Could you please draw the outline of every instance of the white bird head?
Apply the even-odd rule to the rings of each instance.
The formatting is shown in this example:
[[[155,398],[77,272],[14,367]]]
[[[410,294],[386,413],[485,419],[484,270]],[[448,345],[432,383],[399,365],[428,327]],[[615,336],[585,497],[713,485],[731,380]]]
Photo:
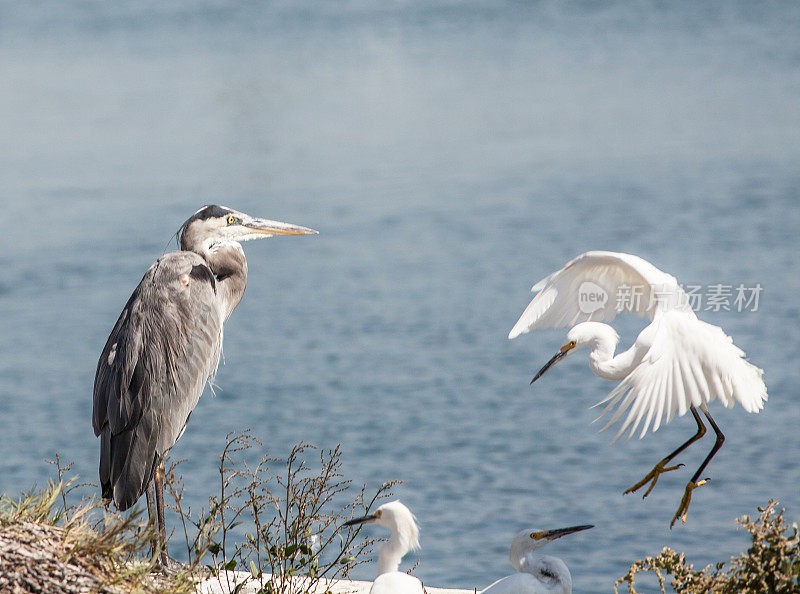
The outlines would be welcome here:
[[[588,321],[577,324],[568,332],[567,337],[568,343],[574,343],[574,351],[587,346],[591,346],[600,342],[612,341],[616,344],[619,339],[617,332],[610,326],[604,323]]]
[[[355,518],[345,523],[346,526],[369,523],[380,525],[390,530],[392,539],[400,542],[407,551],[419,549],[419,529],[414,515],[399,499],[379,506],[374,513],[359,518]]]
[[[525,571],[524,566],[531,561],[526,562],[526,558],[533,552],[550,542],[563,536],[595,527],[592,525],[581,525],[566,528],[551,530],[544,530],[528,529],[520,531],[513,540],[510,548],[509,557],[512,565],[519,571]]]
[[[347,521],[344,526],[351,526],[361,524],[376,524],[388,528],[391,533],[390,539],[381,549],[379,556],[379,575],[391,571],[396,571],[400,561],[407,552],[419,549],[419,529],[415,517],[409,509],[398,500],[383,504],[377,508],[374,513]]]
[[[559,361],[568,355],[589,345],[593,349],[603,346],[615,347],[620,337],[613,328],[607,324],[589,321],[577,324],[568,332],[567,337],[568,342],[560,348],[558,352],[540,369],[531,382],[532,383],[538,379],[548,370]]]

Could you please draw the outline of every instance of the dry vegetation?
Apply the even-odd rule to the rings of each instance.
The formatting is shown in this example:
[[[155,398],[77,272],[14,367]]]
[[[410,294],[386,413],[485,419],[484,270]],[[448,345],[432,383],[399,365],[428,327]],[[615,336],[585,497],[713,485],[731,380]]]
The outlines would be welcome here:
[[[262,594],[301,594],[314,592],[346,577],[354,566],[365,561],[374,541],[360,536],[358,530],[339,528],[356,513],[367,514],[376,502],[390,495],[393,483],[385,483],[369,498],[363,486],[352,500],[346,496],[352,484],[341,476],[340,449],[317,452],[315,447],[302,443],[295,446],[285,460],[264,455],[251,465],[245,455],[263,445],[247,431],[239,435],[229,435],[219,461],[219,492],[209,497],[209,504],[196,517],[185,504],[178,462],[170,467],[168,488],[182,523],[181,530],[189,562],[177,576],[167,577],[153,572],[158,551],[151,551],[155,531],[137,511],[126,516],[108,510],[92,495],[71,506],[68,501],[80,487],[89,486],[64,479],[71,466],[63,467],[57,457],[58,481],[15,498],[0,495],[0,592],[168,592],[178,594],[193,592],[197,582],[204,578],[218,579],[227,591],[238,591],[227,570],[242,569],[249,572]],[[305,457],[314,454],[314,464],[307,463]],[[173,538],[172,547],[180,547],[180,539]]]
[[[655,557],[648,557],[632,564],[627,574],[616,581],[614,588],[616,594],[620,584],[625,583],[630,594],[638,592],[634,587],[635,575],[642,572],[653,572],[657,576],[661,592],[666,594],[666,576],[672,576],[669,584],[677,593],[685,594],[800,594],[800,550],[797,524],[787,525],[784,519],[785,509],[776,512],[778,502],[771,499],[767,506],[758,508],[760,513],[758,519],[754,521],[747,515],[737,519],[737,523],[752,535],[752,544],[746,552],[730,559],[730,566],[726,570],[724,561],[695,571],[692,564],[687,564],[685,556],[666,547]]]
[[[145,517],[135,512],[124,516],[107,510],[93,495],[69,506],[68,502],[83,485],[64,478],[68,469],[57,458],[58,479],[43,489],[21,494],[18,498],[0,495],[0,592],[157,592],[181,594],[193,591],[199,579],[212,577],[228,591],[239,591],[228,570],[248,571],[260,594],[306,594],[327,589],[337,580],[347,578],[352,567],[367,560],[374,541],[361,537],[358,530],[340,530],[345,520],[364,514],[391,492],[392,482],[383,485],[369,498],[362,487],[354,496],[347,494],[352,484],[342,477],[340,449],[322,451],[303,443],[295,446],[285,460],[264,455],[250,464],[247,456],[263,449],[260,442],[247,431],[237,435],[229,435],[219,459],[219,490],[196,516],[185,504],[178,462],[168,472],[172,506],[183,522],[177,531],[183,538],[172,538],[173,551],[183,539],[189,562],[178,576],[166,577],[153,572],[157,555],[150,549],[155,533]],[[612,588],[617,594],[621,585],[634,594],[636,574],[654,573],[663,594],[670,587],[680,594],[800,594],[800,550],[797,524],[788,525],[776,501],[769,501],[755,521],[746,515],[736,521],[752,536],[749,550],[731,559],[728,568],[721,562],[697,571],[682,554],[665,547],[658,556],[636,561]],[[313,454],[313,465],[305,459]]]
[[[374,540],[360,536],[358,529],[340,530],[344,522],[356,515],[366,514],[380,500],[389,496],[395,482],[383,483],[372,497],[367,497],[365,485],[348,503],[338,504],[352,484],[341,475],[341,453],[339,448],[319,451],[313,446],[303,443],[296,445],[286,459],[277,459],[265,454],[252,466],[244,456],[249,450],[263,448],[259,440],[246,431],[237,435],[229,434],[219,461],[219,493],[209,498],[208,508],[201,510],[197,518],[183,506],[182,480],[174,464],[169,473],[170,492],[175,502],[174,508],[182,518],[188,557],[194,567],[208,560],[204,566],[229,590],[236,590],[228,571],[237,569],[247,571],[258,584],[260,594],[299,594],[316,592],[347,576],[353,567],[366,561]],[[304,459],[308,454],[316,457],[315,469]],[[239,528],[242,539],[234,543],[234,529]]]
[[[107,514],[97,502],[83,502],[71,508],[57,506],[60,501],[65,501],[70,484],[50,483],[45,489],[24,493],[15,500],[4,495],[0,499],[0,591],[5,592],[160,592],[190,592],[194,588],[184,575],[168,581],[151,576],[151,566],[145,554],[153,534],[136,513],[124,518],[115,514]],[[100,520],[91,518],[101,514]]]

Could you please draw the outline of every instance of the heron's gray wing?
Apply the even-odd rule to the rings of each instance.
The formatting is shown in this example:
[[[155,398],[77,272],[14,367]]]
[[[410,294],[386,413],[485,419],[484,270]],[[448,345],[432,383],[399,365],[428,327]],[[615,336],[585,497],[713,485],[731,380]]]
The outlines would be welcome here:
[[[215,277],[200,256],[191,252],[173,252],[159,259],[147,272],[127,303],[110,336],[98,362],[94,388],[93,426],[96,434],[101,436],[100,477],[104,496],[113,498],[120,510],[127,509],[140,497],[151,480],[154,468],[179,437],[209,378],[216,369],[221,348],[223,315],[217,297]]]

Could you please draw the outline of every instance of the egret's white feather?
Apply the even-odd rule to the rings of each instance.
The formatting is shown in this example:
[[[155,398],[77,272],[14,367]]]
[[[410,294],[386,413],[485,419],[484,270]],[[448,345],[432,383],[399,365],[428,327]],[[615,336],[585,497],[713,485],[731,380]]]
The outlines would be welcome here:
[[[602,433],[627,413],[613,442],[629,431],[628,440],[641,426],[640,437],[688,411],[690,406],[701,407],[717,399],[727,408],[739,402],[747,412],[759,412],[768,398],[761,370],[748,362],[744,353],[721,328],[699,320],[689,306],[688,298],[674,278],[641,258],[630,254],[593,251],[578,256],[561,269],[535,284],[533,290],[538,292],[509,333],[510,339],[536,328],[559,327],[579,322],[569,333],[578,346],[591,346],[590,366],[596,374],[607,379],[622,380],[611,392],[594,406],[605,405],[597,420],[614,410]],[[618,337],[609,326],[582,322],[612,321],[618,312],[617,293],[624,286],[640,288],[640,299],[624,310],[641,315],[649,315],[652,321],[638,336],[634,345],[626,352],[613,356]],[[579,291],[586,282],[594,283],[609,295],[607,301],[592,314],[580,310]]]
[[[380,574],[373,583],[370,589],[370,594],[424,594],[424,590],[421,581],[417,578],[405,573],[398,571]]]
[[[569,594],[572,592],[571,585],[571,578],[568,586],[564,583],[548,584],[543,582],[536,576],[530,573],[515,573],[498,580],[481,592],[481,594]]]
[[[398,500],[380,505],[373,515],[368,516],[350,521],[357,523],[374,523],[390,529],[390,539],[382,545],[379,552],[377,576],[370,590],[370,594],[423,594],[424,591],[420,579],[398,571],[399,565],[403,557],[407,552],[419,549],[419,528],[412,512]]]
[[[565,267],[543,279],[533,286],[532,291],[538,292],[509,333],[510,339],[536,328],[564,327],[585,321],[613,321],[618,312],[617,296],[623,287],[636,287],[642,289],[637,298],[626,304],[625,311],[652,318],[656,310],[668,303],[670,307],[686,306],[688,299],[673,276],[663,272],[642,258],[629,254],[600,251],[591,251],[583,254],[569,262]],[[594,283],[605,292],[607,299],[603,306],[590,313],[581,310],[579,300],[580,286],[587,282]]]
[[[551,531],[540,531],[533,529],[523,530],[516,535],[510,547],[509,558],[517,572],[496,581],[481,592],[481,594],[572,594],[572,581],[568,566],[560,559],[549,556],[535,557],[535,551],[556,538],[593,527],[589,525]]]
[[[766,388],[761,378],[763,371],[744,359],[744,354],[720,328],[699,320],[690,312],[673,310],[660,313],[656,319],[657,327],[652,344],[640,362],[600,404],[608,403],[599,418],[618,404],[618,408],[611,419],[601,431],[614,424],[626,409],[631,408],[614,441],[630,428],[632,436],[642,419],[643,414],[647,413],[640,437],[646,433],[655,412],[654,432],[660,425],[662,414],[667,411],[667,423],[674,415],[676,410],[681,417],[692,405],[696,407],[718,400],[729,409],[737,401],[747,412],[756,412],[762,409],[767,397]]]

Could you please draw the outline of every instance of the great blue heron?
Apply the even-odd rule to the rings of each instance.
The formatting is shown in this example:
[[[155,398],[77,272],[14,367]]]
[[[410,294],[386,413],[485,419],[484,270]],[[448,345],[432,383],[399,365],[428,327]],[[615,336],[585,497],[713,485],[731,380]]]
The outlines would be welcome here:
[[[127,510],[147,491],[148,512],[153,523],[153,498],[155,502],[161,548],[160,563],[166,569],[173,563],[167,554],[163,504],[164,457],[182,434],[207,382],[218,366],[223,337],[223,325],[242,298],[247,280],[247,263],[240,241],[276,236],[316,234],[314,230],[290,224],[253,217],[226,207],[211,205],[200,209],[179,228],[180,250],[161,256],[149,269],[129,299],[110,334],[97,365],[93,396],[93,426],[95,434],[101,437],[99,473],[103,498],[114,502],[119,511]]]
[[[513,540],[510,549],[509,558],[517,573],[501,578],[482,591],[481,594],[572,594],[572,582],[570,573],[565,563],[559,558],[548,556],[536,557],[533,553],[549,542],[566,535],[592,528],[592,525],[581,525],[567,528],[543,531],[531,529],[521,531]]]
[[[398,500],[383,504],[372,514],[351,520],[344,524],[349,526],[367,523],[374,523],[390,529],[390,539],[382,545],[379,552],[377,576],[370,590],[370,594],[423,594],[424,590],[420,580],[406,573],[398,571],[400,562],[406,553],[419,548],[419,529],[414,516],[410,510]]]
[[[747,412],[758,413],[768,396],[761,370],[744,359],[744,353],[720,327],[700,321],[689,306],[689,299],[675,278],[636,255],[599,251],[584,253],[535,285],[532,290],[538,292],[508,335],[513,338],[532,329],[575,325],[568,333],[567,342],[534,377],[531,384],[565,356],[586,346],[590,347],[589,368],[600,377],[621,382],[600,404],[608,403],[601,416],[615,405],[619,406],[604,430],[618,420],[627,408],[631,408],[614,441],[629,428],[631,437],[643,420],[642,438],[653,420],[653,431],[672,420],[676,412],[680,417],[690,410],[697,425],[697,433],[663,459],[640,481],[624,492],[631,493],[650,483],[643,497],[650,493],[661,474],[679,468],[682,464],[667,466],[672,459],[705,434],[706,429],[697,411],[702,410],[716,434],[715,445],[687,484],[680,504],[669,526],[679,519],[685,521],[693,489],[709,481],[699,477],[724,441],[724,436],[709,413],[707,404],[718,398],[725,407],[732,407],[738,401]],[[642,330],[631,349],[613,356],[619,337],[612,327],[599,322],[612,320],[620,310],[652,318],[652,323]]]

